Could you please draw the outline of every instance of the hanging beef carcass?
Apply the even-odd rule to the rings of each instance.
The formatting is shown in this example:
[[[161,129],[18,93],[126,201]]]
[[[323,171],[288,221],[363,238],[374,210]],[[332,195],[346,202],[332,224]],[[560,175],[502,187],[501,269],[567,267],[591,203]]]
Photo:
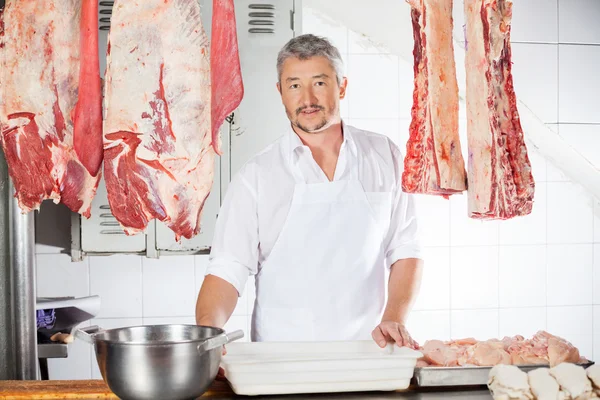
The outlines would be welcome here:
[[[452,0],[409,0],[413,25],[414,45],[414,84],[412,116],[402,179],[403,191],[411,193],[421,193],[447,196],[467,190],[467,183],[465,165],[461,150],[458,120],[458,89],[452,40]]]
[[[507,219],[528,214],[532,211],[535,184],[533,177],[517,109],[511,69],[510,29],[512,14],[512,2],[508,0],[465,0],[464,4],[466,17],[466,87],[468,151],[468,208],[470,217],[480,219]]]
[[[1,19],[0,30],[0,126],[2,145],[20,208],[25,212],[38,208],[43,200],[49,199],[66,204],[70,209],[89,218],[91,204],[99,181],[102,158],[102,132],[101,85],[99,76],[97,2],[93,0],[8,0]]]
[[[211,27],[211,51],[210,55],[212,96],[211,105],[212,143],[217,154],[221,155],[218,131],[226,116],[236,109],[242,100],[244,91],[240,63],[236,30],[236,24],[233,0],[214,0]]]
[[[113,8],[109,38],[105,96],[106,116],[104,130],[105,179],[111,211],[128,234],[135,234],[144,230],[151,219],[161,220],[180,237],[191,238],[199,232],[202,208],[213,184],[215,152],[219,150],[217,133],[213,126],[223,121],[212,118],[213,112],[223,118],[237,105],[241,96],[241,79],[237,49],[232,42],[235,38],[235,24],[232,1],[215,1],[213,13],[227,18],[213,28],[219,35],[218,44],[209,51],[209,42],[202,25],[199,2],[195,0],[147,0],[141,1],[117,0]],[[211,85],[211,52],[219,54],[212,76],[223,77],[220,73],[233,69],[234,73],[227,76],[228,83],[216,78],[214,91]],[[228,89],[227,85],[236,85],[235,89]]]

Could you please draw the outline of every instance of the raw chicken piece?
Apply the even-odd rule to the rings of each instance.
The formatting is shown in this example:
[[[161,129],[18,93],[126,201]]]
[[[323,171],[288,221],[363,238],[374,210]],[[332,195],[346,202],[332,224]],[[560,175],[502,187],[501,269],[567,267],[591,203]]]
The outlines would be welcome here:
[[[427,341],[422,348],[422,351],[424,355],[424,360],[430,364],[440,366],[459,366],[458,359],[464,350],[458,346],[452,346],[436,339],[431,341]]]
[[[560,391],[560,387],[559,385],[549,372],[549,368],[538,368],[528,372],[528,379],[531,390],[537,400],[564,400],[564,393]]]
[[[510,365],[505,365],[501,364],[493,367],[490,371],[487,384],[489,389],[492,394],[494,399],[498,400],[521,399],[534,399],[528,381],[528,375],[517,367]]]
[[[529,214],[532,210],[535,186],[516,103],[511,68],[510,26],[512,17],[512,0],[465,0],[466,42],[466,84],[468,157],[468,208],[470,217],[480,219],[506,219]]]
[[[594,388],[597,395],[600,395],[600,364],[595,364],[587,368],[586,373],[588,378],[592,383]]]
[[[548,355],[551,366],[555,366],[560,364],[564,362],[573,363],[577,363],[580,359],[580,355],[578,349],[564,339],[556,337],[552,337],[548,339]]]
[[[501,364],[511,364],[511,357],[504,349],[504,342],[497,340],[489,340],[487,341],[479,342],[476,344],[467,348],[468,359],[467,360],[467,364],[479,366],[493,366]]]
[[[590,381],[587,377],[586,372],[583,367],[573,364],[564,362],[550,369],[549,372],[555,379],[560,386],[562,391],[565,393],[567,399],[576,399],[581,397],[579,396],[584,396],[589,399],[593,393],[592,385]]]
[[[464,160],[461,150],[458,121],[459,101],[452,37],[452,10],[453,0],[408,0],[412,10],[411,14],[413,26],[414,46],[414,84],[412,116],[402,179],[402,187],[405,192],[441,195],[445,197],[466,190],[467,179]]]

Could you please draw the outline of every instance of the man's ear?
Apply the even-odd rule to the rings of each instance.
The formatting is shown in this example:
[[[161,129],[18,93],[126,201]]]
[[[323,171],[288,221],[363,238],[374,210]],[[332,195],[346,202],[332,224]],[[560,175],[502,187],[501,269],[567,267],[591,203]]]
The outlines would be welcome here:
[[[281,87],[281,86],[280,82],[277,82],[276,85],[277,89],[280,94],[282,94]]]
[[[348,78],[344,77],[341,79],[340,88],[340,99],[344,99],[346,94],[347,84],[347,79]]]

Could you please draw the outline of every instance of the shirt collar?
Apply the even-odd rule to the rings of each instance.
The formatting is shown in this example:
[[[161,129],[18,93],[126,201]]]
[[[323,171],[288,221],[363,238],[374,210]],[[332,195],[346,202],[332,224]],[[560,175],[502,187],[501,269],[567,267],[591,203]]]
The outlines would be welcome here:
[[[300,138],[294,130],[290,127],[288,137],[288,145],[287,152],[289,156],[293,161],[293,157],[297,150],[305,147]],[[352,127],[348,126],[343,120],[341,121],[343,136],[343,140],[340,152],[346,147],[348,147],[352,150],[355,155],[356,151],[356,146],[355,141],[352,134]]]

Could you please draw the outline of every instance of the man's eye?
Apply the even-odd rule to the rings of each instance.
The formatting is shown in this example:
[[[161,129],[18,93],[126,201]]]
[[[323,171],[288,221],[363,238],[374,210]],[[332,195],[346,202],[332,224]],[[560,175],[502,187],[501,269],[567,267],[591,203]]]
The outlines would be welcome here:
[[[294,84],[289,87],[291,89],[295,89],[299,87],[299,86],[298,84]]]
[[[320,86],[324,86],[325,84],[325,82],[320,81],[315,83],[317,84],[315,85]]]

